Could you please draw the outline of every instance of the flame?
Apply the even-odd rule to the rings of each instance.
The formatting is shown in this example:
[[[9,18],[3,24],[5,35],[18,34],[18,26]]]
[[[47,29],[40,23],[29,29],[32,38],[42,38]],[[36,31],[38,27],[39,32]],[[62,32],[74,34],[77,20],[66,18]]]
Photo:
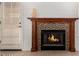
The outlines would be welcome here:
[[[52,33],[51,36],[49,35],[48,39],[53,42],[58,42],[60,40],[56,38],[55,37]]]

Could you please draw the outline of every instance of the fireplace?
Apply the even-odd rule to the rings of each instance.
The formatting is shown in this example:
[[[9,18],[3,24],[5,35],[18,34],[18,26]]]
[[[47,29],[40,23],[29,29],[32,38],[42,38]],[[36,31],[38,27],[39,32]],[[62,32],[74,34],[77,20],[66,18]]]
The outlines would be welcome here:
[[[75,20],[79,19],[77,18],[27,18],[32,20],[32,47],[31,51],[35,51],[50,50],[65,50],[73,52],[75,51]]]
[[[65,30],[41,30],[41,50],[65,50],[65,41],[66,43],[65,38]]]

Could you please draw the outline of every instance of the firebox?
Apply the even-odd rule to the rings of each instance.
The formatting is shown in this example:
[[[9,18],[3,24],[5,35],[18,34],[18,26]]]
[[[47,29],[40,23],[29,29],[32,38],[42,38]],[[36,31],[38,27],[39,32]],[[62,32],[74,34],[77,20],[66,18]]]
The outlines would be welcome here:
[[[66,49],[66,45],[65,42],[66,44],[65,37],[65,30],[41,30],[41,50],[65,50]]]

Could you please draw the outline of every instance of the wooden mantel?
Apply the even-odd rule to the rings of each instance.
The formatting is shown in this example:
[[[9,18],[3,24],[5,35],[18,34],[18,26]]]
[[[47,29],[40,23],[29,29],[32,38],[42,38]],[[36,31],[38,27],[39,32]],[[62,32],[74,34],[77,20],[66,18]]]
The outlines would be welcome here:
[[[43,22],[50,23],[67,23],[69,26],[69,32],[68,30],[69,34],[69,51],[74,52],[75,50],[75,20],[79,19],[77,18],[27,18],[30,19],[32,22],[32,49],[30,50],[34,51],[38,51],[38,47],[37,42],[38,38],[37,40],[37,22],[42,22],[45,23]]]

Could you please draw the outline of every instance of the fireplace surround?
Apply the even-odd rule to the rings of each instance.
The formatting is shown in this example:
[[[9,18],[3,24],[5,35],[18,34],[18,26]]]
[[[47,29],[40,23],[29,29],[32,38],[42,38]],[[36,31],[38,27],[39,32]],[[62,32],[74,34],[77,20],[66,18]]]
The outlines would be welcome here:
[[[54,32],[59,30],[59,32],[61,32],[62,33],[63,32],[65,37],[63,38],[63,41],[64,41],[64,47],[63,50],[67,50],[73,52],[75,51],[75,20],[77,20],[78,18],[27,18],[30,19],[32,21],[32,48],[31,51],[39,51],[39,50],[44,50],[44,49],[42,49],[42,45],[41,44],[43,43],[41,41],[42,38],[41,38],[42,36],[41,36],[41,31],[43,30],[43,31],[46,31],[49,30],[49,32],[53,31]],[[53,48],[52,49],[48,49],[48,50],[55,50]],[[55,33],[54,35],[52,34],[52,37],[54,37],[54,35],[56,35]],[[54,38],[56,40],[58,39],[57,37]],[[51,35],[47,37],[51,37]],[[57,42],[54,42],[54,43],[57,43]],[[51,42],[50,43],[52,45]],[[59,48],[58,50],[60,50]],[[61,31],[63,31],[61,32]],[[61,35],[61,34],[60,34]],[[44,37],[43,37],[44,38]],[[57,49],[57,48],[56,48]],[[62,49],[61,50],[62,50]]]
[[[68,35],[67,34],[68,33],[68,25],[63,23],[41,23],[39,24],[39,22],[37,23],[37,38],[38,40],[37,40],[37,44],[38,44],[38,50],[43,50],[41,49],[42,48],[42,45],[41,44],[42,44],[42,42],[44,40],[46,41],[49,42],[49,39],[50,39],[50,42],[49,45],[52,45],[48,47],[48,48],[50,48],[50,49],[48,49],[48,50],[64,50],[65,49],[65,50],[68,50],[69,49],[69,43],[66,42],[69,42],[69,40],[67,39]],[[50,39],[50,37],[53,37],[53,41],[54,39],[60,42],[58,42],[59,44],[56,45],[56,44],[53,44],[53,43],[57,43],[57,42],[51,42],[52,39]],[[64,43],[64,45],[66,45],[66,46],[62,46],[62,47],[60,46],[61,42]],[[47,44],[44,44],[44,45],[47,45]],[[52,43],[52,44],[50,44],[50,43]],[[46,49],[47,50],[47,48]],[[44,37],[43,36],[44,36]],[[66,38],[65,38],[66,37]],[[66,39],[66,40],[65,40]],[[64,42],[65,41],[65,42]],[[46,42],[45,42],[46,43]],[[66,43],[66,44],[65,43]],[[44,46],[43,46],[44,47]],[[46,46],[47,47],[47,46]],[[55,47],[54,47],[55,46]]]

